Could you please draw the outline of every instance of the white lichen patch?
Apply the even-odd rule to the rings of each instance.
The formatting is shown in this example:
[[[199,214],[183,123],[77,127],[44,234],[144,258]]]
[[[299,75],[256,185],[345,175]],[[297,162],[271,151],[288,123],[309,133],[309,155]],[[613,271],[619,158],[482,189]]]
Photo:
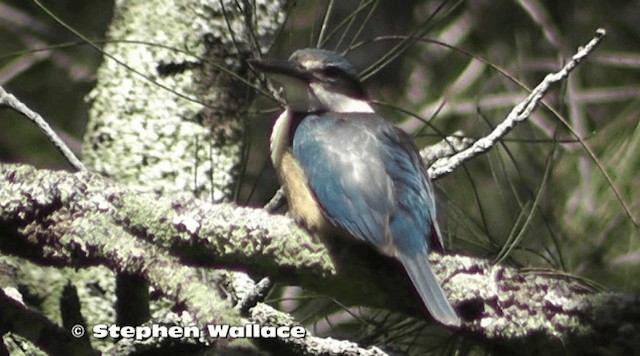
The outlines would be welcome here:
[[[560,308],[564,308],[570,301],[570,299],[558,294],[553,291],[548,292],[544,297],[544,301],[555,307]]]
[[[191,234],[196,234],[199,230],[201,226],[198,220],[191,216],[178,215],[171,221],[174,225],[179,227]]]

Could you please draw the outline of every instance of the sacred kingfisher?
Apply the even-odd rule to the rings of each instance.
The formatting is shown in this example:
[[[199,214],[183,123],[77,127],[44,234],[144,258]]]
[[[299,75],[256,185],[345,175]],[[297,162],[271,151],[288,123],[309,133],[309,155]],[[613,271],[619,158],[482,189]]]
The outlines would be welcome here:
[[[400,261],[430,314],[438,321],[446,325],[459,326],[461,321],[448,301],[427,260],[430,240],[443,244],[436,218],[435,197],[426,168],[411,137],[375,113],[353,66],[336,52],[319,49],[302,49],[293,53],[288,61],[249,60],[252,66],[283,85],[286,108],[276,121],[271,136],[271,158],[288,200],[291,217],[314,233],[346,235],[373,245],[380,253],[393,257]]]

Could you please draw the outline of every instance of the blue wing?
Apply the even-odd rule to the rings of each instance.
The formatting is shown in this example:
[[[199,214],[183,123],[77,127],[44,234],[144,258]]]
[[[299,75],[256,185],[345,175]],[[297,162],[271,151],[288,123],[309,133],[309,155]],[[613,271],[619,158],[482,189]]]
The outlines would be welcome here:
[[[375,114],[349,114],[349,118],[336,113],[319,116],[311,115],[306,117],[296,129],[293,141],[293,152],[306,174],[309,184],[326,216],[333,224],[347,231],[358,239],[371,243],[382,252],[395,257],[401,262],[428,310],[434,318],[447,325],[460,325],[460,320],[449,303],[427,260],[428,245],[433,233],[440,235],[434,220],[435,202],[428,178],[417,149],[408,136]]]
[[[293,141],[293,152],[306,173],[310,186],[327,217],[335,225],[344,229],[357,238],[367,241],[388,253],[389,248],[395,248],[407,254],[426,249],[428,240],[433,230],[433,196],[427,180],[426,171],[421,162],[417,149],[408,136],[376,114],[349,114],[348,118],[340,114],[326,114],[321,116],[311,115],[305,118],[296,129]]]

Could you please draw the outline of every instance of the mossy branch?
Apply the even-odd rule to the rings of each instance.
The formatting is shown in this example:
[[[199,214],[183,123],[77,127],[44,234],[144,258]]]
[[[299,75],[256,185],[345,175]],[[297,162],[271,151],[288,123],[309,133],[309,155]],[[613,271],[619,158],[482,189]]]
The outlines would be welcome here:
[[[38,170],[29,166],[3,164],[0,171],[0,251],[21,256],[42,264],[82,267],[100,264],[117,271],[140,275],[168,298],[184,306],[199,323],[238,323],[239,317],[228,302],[219,298],[212,289],[200,281],[193,265],[249,271],[255,274],[268,275],[276,281],[295,284],[332,296],[347,304],[379,307],[416,316],[424,315],[408,284],[395,264],[360,245],[346,246],[347,252],[316,241],[286,217],[268,214],[262,210],[238,207],[230,204],[213,205],[194,199],[167,199],[139,193],[87,172],[72,173]],[[520,339],[542,334],[567,342],[582,340],[607,328],[607,332],[618,334],[624,325],[637,326],[640,301],[630,296],[594,293],[574,279],[550,274],[524,273],[507,266],[493,265],[487,260],[458,255],[444,256],[433,254],[431,260],[449,298],[465,320],[461,330],[481,335],[491,340]]]

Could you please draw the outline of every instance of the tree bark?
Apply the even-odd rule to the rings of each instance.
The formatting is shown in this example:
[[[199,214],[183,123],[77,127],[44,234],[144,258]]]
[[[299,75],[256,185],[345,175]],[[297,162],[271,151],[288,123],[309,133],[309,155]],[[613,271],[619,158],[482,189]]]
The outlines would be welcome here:
[[[0,228],[3,238],[0,242],[2,253],[18,254],[44,263],[62,266],[85,267],[100,264],[114,270],[142,275],[146,281],[174,301],[183,303],[199,324],[218,322],[238,323],[237,317],[226,302],[217,298],[215,292],[198,282],[192,268],[178,261],[190,261],[202,266],[249,270],[253,273],[271,276],[277,282],[292,283],[332,296],[348,305],[379,307],[421,318],[426,317],[406,280],[402,280],[391,262],[352,250],[345,253],[348,258],[315,240],[286,217],[268,215],[264,211],[225,204],[211,205],[196,199],[156,199],[150,194],[142,194],[128,187],[122,187],[92,173],[70,173],[39,170],[26,166],[4,165],[0,171]],[[430,256],[435,271],[451,301],[465,321],[460,330],[498,344],[523,342],[545,336],[553,345],[586,350],[585,345],[637,345],[637,335],[628,335],[628,331],[638,327],[640,301],[634,296],[593,291],[578,280],[548,271],[521,271],[482,259],[459,255],[434,255]]]

